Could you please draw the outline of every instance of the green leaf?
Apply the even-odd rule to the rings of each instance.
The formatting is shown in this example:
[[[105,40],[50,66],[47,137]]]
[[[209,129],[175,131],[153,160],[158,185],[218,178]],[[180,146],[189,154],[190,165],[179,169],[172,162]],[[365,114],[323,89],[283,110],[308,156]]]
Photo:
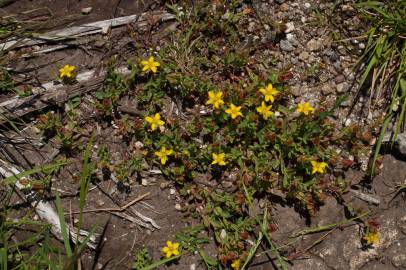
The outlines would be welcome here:
[[[20,179],[24,177],[26,177],[30,175],[46,171],[55,171],[53,170],[58,169],[62,166],[69,164],[71,162],[58,162],[56,163],[42,166],[33,168],[34,169],[27,170],[18,174],[8,177],[2,180],[3,182],[4,183],[10,185],[10,184],[14,184]]]
[[[69,258],[72,258],[73,252],[72,254],[72,249],[70,245],[70,240],[66,224],[64,217],[64,213],[63,209],[59,195],[59,193],[57,193],[56,196],[56,206],[59,218],[59,220],[61,228],[61,232],[63,239],[65,247],[66,252]]]

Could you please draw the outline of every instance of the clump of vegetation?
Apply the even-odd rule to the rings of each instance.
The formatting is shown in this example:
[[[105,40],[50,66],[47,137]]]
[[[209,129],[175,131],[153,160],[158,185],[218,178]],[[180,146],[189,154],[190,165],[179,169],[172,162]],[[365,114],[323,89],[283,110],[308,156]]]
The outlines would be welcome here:
[[[147,248],[144,248],[140,250],[135,257],[134,263],[133,264],[133,268],[136,269],[142,269],[147,266],[151,264],[153,260],[152,260],[151,256],[150,256]]]
[[[0,68],[0,94],[7,94],[14,91],[15,84],[14,81],[6,69]]]
[[[382,97],[389,97],[386,106],[387,108],[384,122],[383,122],[380,135],[376,145],[375,152],[371,165],[371,174],[375,175],[375,167],[384,135],[387,131],[389,125],[392,121],[396,122],[392,139],[394,143],[405,122],[406,102],[406,15],[406,3],[403,1],[359,1],[358,6],[367,21],[370,22],[370,27],[367,33],[368,41],[364,52],[359,61],[359,66],[363,72],[360,82],[361,87],[366,87],[370,96],[375,98],[378,104]]]
[[[265,244],[276,257],[282,269],[286,269],[287,254],[273,245],[272,234],[276,228],[268,209],[272,197],[276,196],[309,217],[315,215],[327,196],[341,197],[349,185],[344,179],[344,170],[357,165],[357,157],[369,151],[372,135],[368,129],[354,124],[343,128],[334,122],[334,113],[344,99],[338,98],[335,102],[302,100],[296,103],[284,81],[293,74],[271,69],[255,46],[242,51],[240,45],[244,40],[243,29],[249,21],[250,10],[241,8],[243,1],[235,1],[214,8],[201,0],[193,6],[168,5],[179,21],[179,29],[159,52],[146,51],[128,63],[132,73],[127,80],[110,66],[103,85],[95,94],[96,121],[104,121],[106,125],[114,126],[115,133],[128,148],[128,156],[114,163],[107,147],[100,147],[95,155],[90,154],[91,146],[86,149],[84,172],[85,178],[81,180],[81,206],[83,210],[85,192],[88,184],[98,169],[102,172],[101,178],[105,180],[114,175],[121,186],[144,169],[159,168],[164,176],[176,186],[184,200],[181,209],[185,214],[200,220],[201,225],[180,232],[174,240],[167,240],[161,251],[162,259],[154,263],[145,248],[137,254],[133,265],[135,269],[153,269],[161,265],[175,261],[187,252],[200,254],[207,268],[246,269],[260,244]],[[68,110],[65,119],[54,113],[45,113],[38,118],[38,126],[48,138],[55,137],[64,150],[80,149],[79,138],[84,134],[75,110],[80,102],[72,100],[67,105]],[[118,112],[120,100],[124,95],[137,100],[134,119]],[[66,85],[75,83],[75,67],[67,65],[60,70],[60,77]],[[217,247],[216,259],[205,255],[204,247],[209,241],[205,234],[212,234]],[[363,241],[372,246],[378,239],[377,228],[370,225],[365,231]],[[314,66],[308,69],[308,77],[316,78],[320,67]],[[67,238],[65,244],[69,259],[75,258]],[[403,83],[400,77],[399,90]]]
[[[188,30],[177,33],[176,39],[159,51],[159,57],[143,56],[139,66],[133,65],[134,75],[130,79],[133,84],[142,83],[138,96],[138,108],[143,115],[128,128],[133,141],[142,141],[144,149],[148,149],[143,157],[149,166],[160,168],[165,177],[175,182],[185,199],[184,212],[201,219],[206,230],[213,231],[218,248],[219,265],[237,268],[250,260],[251,252],[246,239],[259,237],[255,233],[261,223],[257,220],[265,217],[267,223],[271,223],[265,209],[254,214],[251,210],[253,199],[266,199],[276,193],[282,193],[285,199],[303,213],[311,216],[315,214],[327,196],[340,197],[347,188],[347,184],[343,179],[343,170],[355,165],[350,159],[350,155],[368,151],[371,138],[368,132],[355,125],[338,130],[332,120],[334,112],[343,100],[338,98],[334,104],[323,102],[312,104],[306,100],[297,104],[292,104],[292,96],[284,84],[283,77],[275,70],[264,71],[259,68],[260,62],[255,60],[255,50],[249,62],[246,55],[241,55],[234,44],[242,40],[237,29],[243,26],[246,14],[231,4],[226,10],[211,11],[209,7],[199,6],[187,16],[181,15],[179,6],[171,6],[181,23],[180,27]],[[273,228],[271,224],[262,230],[262,235],[268,237],[267,244],[272,245],[270,234]],[[228,18],[220,17],[227,12]],[[348,151],[341,151],[344,145]]]

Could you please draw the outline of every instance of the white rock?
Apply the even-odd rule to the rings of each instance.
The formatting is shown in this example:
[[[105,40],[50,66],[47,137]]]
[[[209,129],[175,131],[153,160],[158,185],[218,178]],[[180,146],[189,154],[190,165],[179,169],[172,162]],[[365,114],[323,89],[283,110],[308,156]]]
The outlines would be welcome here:
[[[135,145],[136,149],[140,149],[143,148],[144,144],[142,142],[138,141],[134,143],[136,144]]]
[[[306,51],[304,51],[299,54],[299,59],[303,61],[307,60],[309,57],[310,56],[308,52]]]
[[[174,195],[176,192],[177,191],[173,188],[171,188],[170,191],[170,195]]]
[[[196,268],[196,264],[191,264],[190,266],[190,270],[195,270]]]
[[[316,40],[317,39],[311,39],[307,44],[306,46],[308,50],[313,51],[317,51],[321,49],[323,45],[321,40],[320,39]]]
[[[175,209],[179,211],[183,209],[182,208],[180,204],[178,203],[176,204],[175,205]]]
[[[148,186],[148,180],[144,178],[141,180],[141,185],[144,186]]]
[[[220,234],[220,238],[223,239],[225,239],[227,236],[227,232],[223,229],[222,229]]]
[[[87,8],[82,8],[81,10],[82,14],[86,14],[84,15],[90,14],[91,10],[92,12],[92,7],[85,7]]]
[[[286,28],[285,33],[289,33],[293,31],[294,29],[295,31],[295,27],[293,22],[289,22],[285,24]]]

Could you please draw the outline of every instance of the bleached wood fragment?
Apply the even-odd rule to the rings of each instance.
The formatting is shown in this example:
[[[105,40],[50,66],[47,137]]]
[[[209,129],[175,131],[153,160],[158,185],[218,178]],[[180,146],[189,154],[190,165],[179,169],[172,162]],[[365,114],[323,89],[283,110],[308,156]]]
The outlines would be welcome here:
[[[5,123],[11,120],[45,108],[52,104],[59,103],[61,104],[66,101],[74,97],[79,96],[99,88],[103,81],[106,74],[107,70],[102,70],[98,73],[94,70],[89,70],[77,75],[77,84],[71,86],[67,86],[62,84],[55,84],[53,81],[45,83],[40,87],[34,87],[32,91],[34,95],[27,97],[23,97],[15,96],[1,103],[0,104],[0,124]],[[126,67],[119,67],[115,71],[125,76],[129,75],[131,71]]]
[[[131,23],[138,22],[139,18],[143,18],[149,15],[147,12],[140,15],[133,15],[127,16],[106,20],[85,24],[64,29],[51,31],[47,33],[35,35],[31,38],[17,39],[19,38],[12,38],[5,42],[0,44],[0,50],[5,50],[42,44],[46,43],[78,38],[83,36],[107,32],[109,28],[113,28]],[[156,12],[149,14],[156,20],[163,22],[170,20],[175,19],[174,15],[164,12]],[[141,23],[146,26],[148,24],[145,18]]]
[[[374,196],[361,192],[356,190],[350,189],[350,193],[351,192],[358,198],[364,201],[371,203],[375,205],[379,205],[381,201],[380,200],[379,198],[375,198]]]

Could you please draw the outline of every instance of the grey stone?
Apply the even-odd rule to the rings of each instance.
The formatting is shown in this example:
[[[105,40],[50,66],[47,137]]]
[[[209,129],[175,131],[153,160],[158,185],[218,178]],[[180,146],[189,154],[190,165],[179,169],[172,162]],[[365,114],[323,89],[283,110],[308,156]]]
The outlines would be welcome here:
[[[285,33],[289,33],[293,31],[294,29],[295,31],[295,27],[293,22],[289,22],[285,24],[286,28]]]
[[[309,53],[306,51],[304,51],[300,53],[299,58],[300,60],[304,61],[308,59],[309,57]]]
[[[294,34],[290,33],[289,33],[286,35],[286,39],[294,46],[298,46],[299,44],[299,43]]]
[[[254,33],[256,26],[255,28],[256,24],[255,22],[250,22],[248,26],[248,31],[252,33],[253,31]]]
[[[335,51],[331,49],[327,49],[324,51],[324,55],[328,56],[331,61],[337,61],[339,58],[338,54]]]
[[[348,83],[344,82],[337,84],[336,87],[337,93],[343,93],[348,91],[349,87]]]
[[[280,46],[281,50],[285,51],[289,51],[289,52],[294,50],[294,48],[292,44],[287,40],[281,40],[280,42]]]
[[[322,48],[323,44],[322,46],[322,41],[318,39],[319,40],[313,39],[311,39],[307,44],[306,46],[308,50],[313,51],[318,51]]]
[[[290,8],[288,4],[287,3],[283,3],[282,5],[281,3],[280,10],[284,12],[289,10]]]
[[[351,101],[347,99],[348,100],[344,100],[341,104],[341,107],[349,107],[351,105]]]
[[[406,133],[402,133],[398,135],[397,140],[396,140],[399,146],[398,149],[399,147],[399,152],[404,155],[406,155]]]
[[[299,61],[298,60],[296,57],[291,57],[290,62],[291,60],[291,63],[295,65],[298,64]]]
[[[290,92],[296,97],[297,97],[301,96],[304,92],[305,87],[304,87],[300,85],[295,85],[290,87]]]
[[[335,83],[333,82],[329,82],[331,83],[327,83],[323,85],[321,89],[323,94],[326,95],[328,95],[334,92],[336,87]]]
[[[345,76],[341,74],[339,75],[335,78],[335,81],[337,84],[341,84],[340,83],[344,82],[345,78]],[[337,91],[340,92],[338,89],[338,85],[337,86]]]
[[[336,71],[339,72],[342,70],[341,66],[341,62],[339,61],[337,61],[333,63],[333,66]]]

